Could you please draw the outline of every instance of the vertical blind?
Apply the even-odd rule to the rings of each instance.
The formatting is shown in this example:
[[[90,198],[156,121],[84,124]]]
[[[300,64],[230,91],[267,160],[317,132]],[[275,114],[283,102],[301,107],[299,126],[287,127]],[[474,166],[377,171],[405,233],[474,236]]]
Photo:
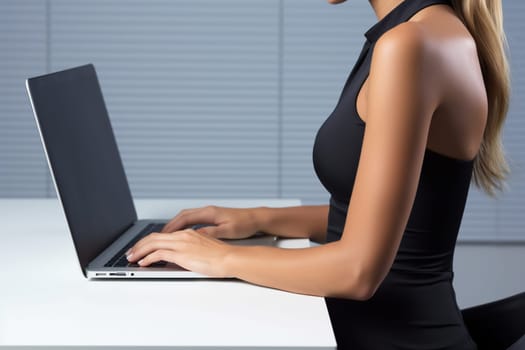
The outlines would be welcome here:
[[[47,72],[47,19],[45,2],[3,1],[0,4],[0,197],[44,197],[48,195],[47,182],[48,174],[38,134],[27,97],[25,93],[24,78]]]
[[[367,1],[351,1],[334,7],[323,0],[150,0],[32,1],[4,0],[0,2],[0,197],[53,197],[54,191],[24,88],[25,78],[90,62],[95,63],[133,194],[136,198],[254,198],[273,197],[300,198],[306,203],[326,203],[328,195],[314,175],[311,152],[316,131],[334,107],[346,78],[356,59],[364,39],[363,33],[377,21]],[[525,59],[525,42],[521,22],[525,12],[525,1],[505,0],[504,7],[512,70],[513,95],[504,137],[512,168],[507,191],[494,201],[472,187],[460,235],[461,239],[502,240],[525,240],[525,178],[524,119],[521,114],[525,107],[525,72],[519,63]]]

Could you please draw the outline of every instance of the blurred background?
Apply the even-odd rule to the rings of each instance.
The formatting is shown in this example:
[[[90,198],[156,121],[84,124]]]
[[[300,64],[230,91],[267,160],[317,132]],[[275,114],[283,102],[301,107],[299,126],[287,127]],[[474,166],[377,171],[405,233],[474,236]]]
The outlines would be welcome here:
[[[323,0],[125,0],[72,1],[68,0],[0,0],[0,198],[56,197],[23,82],[26,78],[87,63],[95,64],[134,198],[299,198],[305,203],[327,203],[328,195],[315,176],[312,164],[312,148],[316,131],[331,112],[364,41],[364,32],[377,21],[367,1],[355,0],[334,7]],[[486,299],[499,294],[483,282],[483,272],[494,276],[520,267],[525,260],[525,120],[522,112],[525,108],[525,51],[525,1],[505,0],[503,4],[512,73],[512,101],[503,137],[513,171],[506,192],[496,199],[491,199],[476,189],[471,190],[460,235],[465,252],[457,255],[466,260],[457,271],[467,265],[476,265],[467,274],[480,273],[468,290],[487,289]],[[523,288],[518,282],[504,280],[510,291]],[[480,299],[464,297],[464,304],[474,303]]]

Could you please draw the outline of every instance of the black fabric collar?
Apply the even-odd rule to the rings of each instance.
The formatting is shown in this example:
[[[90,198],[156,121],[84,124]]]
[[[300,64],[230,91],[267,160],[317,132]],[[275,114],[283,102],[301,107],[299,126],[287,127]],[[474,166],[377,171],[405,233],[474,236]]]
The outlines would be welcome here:
[[[399,24],[407,21],[419,11],[429,6],[437,4],[446,4],[450,5],[450,0],[405,0],[396,7],[382,19],[369,29],[365,34],[365,36],[369,42],[374,43],[386,32]]]

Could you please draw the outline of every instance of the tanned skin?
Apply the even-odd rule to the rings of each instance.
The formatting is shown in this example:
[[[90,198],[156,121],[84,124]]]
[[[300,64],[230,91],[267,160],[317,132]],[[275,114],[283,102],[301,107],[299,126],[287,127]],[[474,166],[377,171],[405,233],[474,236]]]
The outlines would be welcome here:
[[[129,260],[145,266],[160,260],[173,262],[189,270],[211,276],[235,277],[255,284],[303,294],[365,300],[372,297],[390,269],[397,252],[414,200],[426,148],[453,158],[468,160],[475,158],[480,146],[487,117],[487,98],[474,40],[449,6],[435,5],[422,10],[407,22],[399,25],[384,34],[376,43],[369,76],[358,95],[357,108],[366,125],[360,160],[341,240],[310,248],[298,249],[234,246],[224,243],[216,238],[244,238],[261,231],[284,237],[304,237],[323,242],[327,225],[328,205],[284,208],[261,208],[239,209],[208,207],[182,211],[167,224],[161,233],[154,233],[144,238],[128,251]],[[382,18],[402,1],[396,0],[370,0],[378,19]],[[203,222],[218,225],[197,230],[182,229],[189,225]]]

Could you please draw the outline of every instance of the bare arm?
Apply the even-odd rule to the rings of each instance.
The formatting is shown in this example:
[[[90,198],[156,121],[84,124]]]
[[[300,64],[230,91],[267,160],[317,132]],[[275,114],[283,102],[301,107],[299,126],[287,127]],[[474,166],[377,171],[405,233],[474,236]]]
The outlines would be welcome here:
[[[265,207],[252,209],[253,213],[253,219],[258,231],[264,232],[283,237],[296,238],[307,238],[320,243],[325,241],[328,218],[328,205],[320,205],[318,206],[302,206],[282,208],[269,208]]]
[[[233,247],[189,229],[168,235],[159,234],[142,240],[132,249],[135,255],[132,262],[145,255],[140,266],[146,266],[158,260],[172,261],[188,269],[210,275],[236,277],[257,284],[298,293],[356,299],[366,299],[371,297],[388,272],[395,256],[414,200],[422,165],[431,118],[440,100],[440,89],[433,79],[439,74],[425,59],[426,51],[418,25],[413,23],[407,23],[398,26],[384,35],[376,44],[369,79],[367,109],[367,122],[356,179],[341,240],[313,248],[293,250],[265,247]],[[273,229],[292,229],[281,222],[277,224],[271,219]],[[317,226],[304,225],[312,228]]]
[[[368,117],[359,167],[341,241],[314,248],[294,251],[286,251],[264,247],[242,248],[233,248],[227,259],[226,273],[254,283],[306,294],[364,299],[371,297],[388,272],[398,248],[413,203],[421,169],[431,117],[439,99],[432,77],[434,73],[432,67],[425,66],[423,43],[418,36],[417,25],[411,23],[402,26],[387,34],[377,43],[372,64],[368,94]]]
[[[182,210],[163,228],[162,233],[168,233],[178,231],[196,224],[210,224],[210,226],[200,228],[196,231],[215,238],[236,239],[248,238],[257,232],[264,232],[282,237],[299,238],[308,238],[320,242],[324,240],[327,225],[328,205],[322,206],[302,206],[279,208],[262,207],[258,208],[231,208],[212,206],[208,206],[200,208]]]

